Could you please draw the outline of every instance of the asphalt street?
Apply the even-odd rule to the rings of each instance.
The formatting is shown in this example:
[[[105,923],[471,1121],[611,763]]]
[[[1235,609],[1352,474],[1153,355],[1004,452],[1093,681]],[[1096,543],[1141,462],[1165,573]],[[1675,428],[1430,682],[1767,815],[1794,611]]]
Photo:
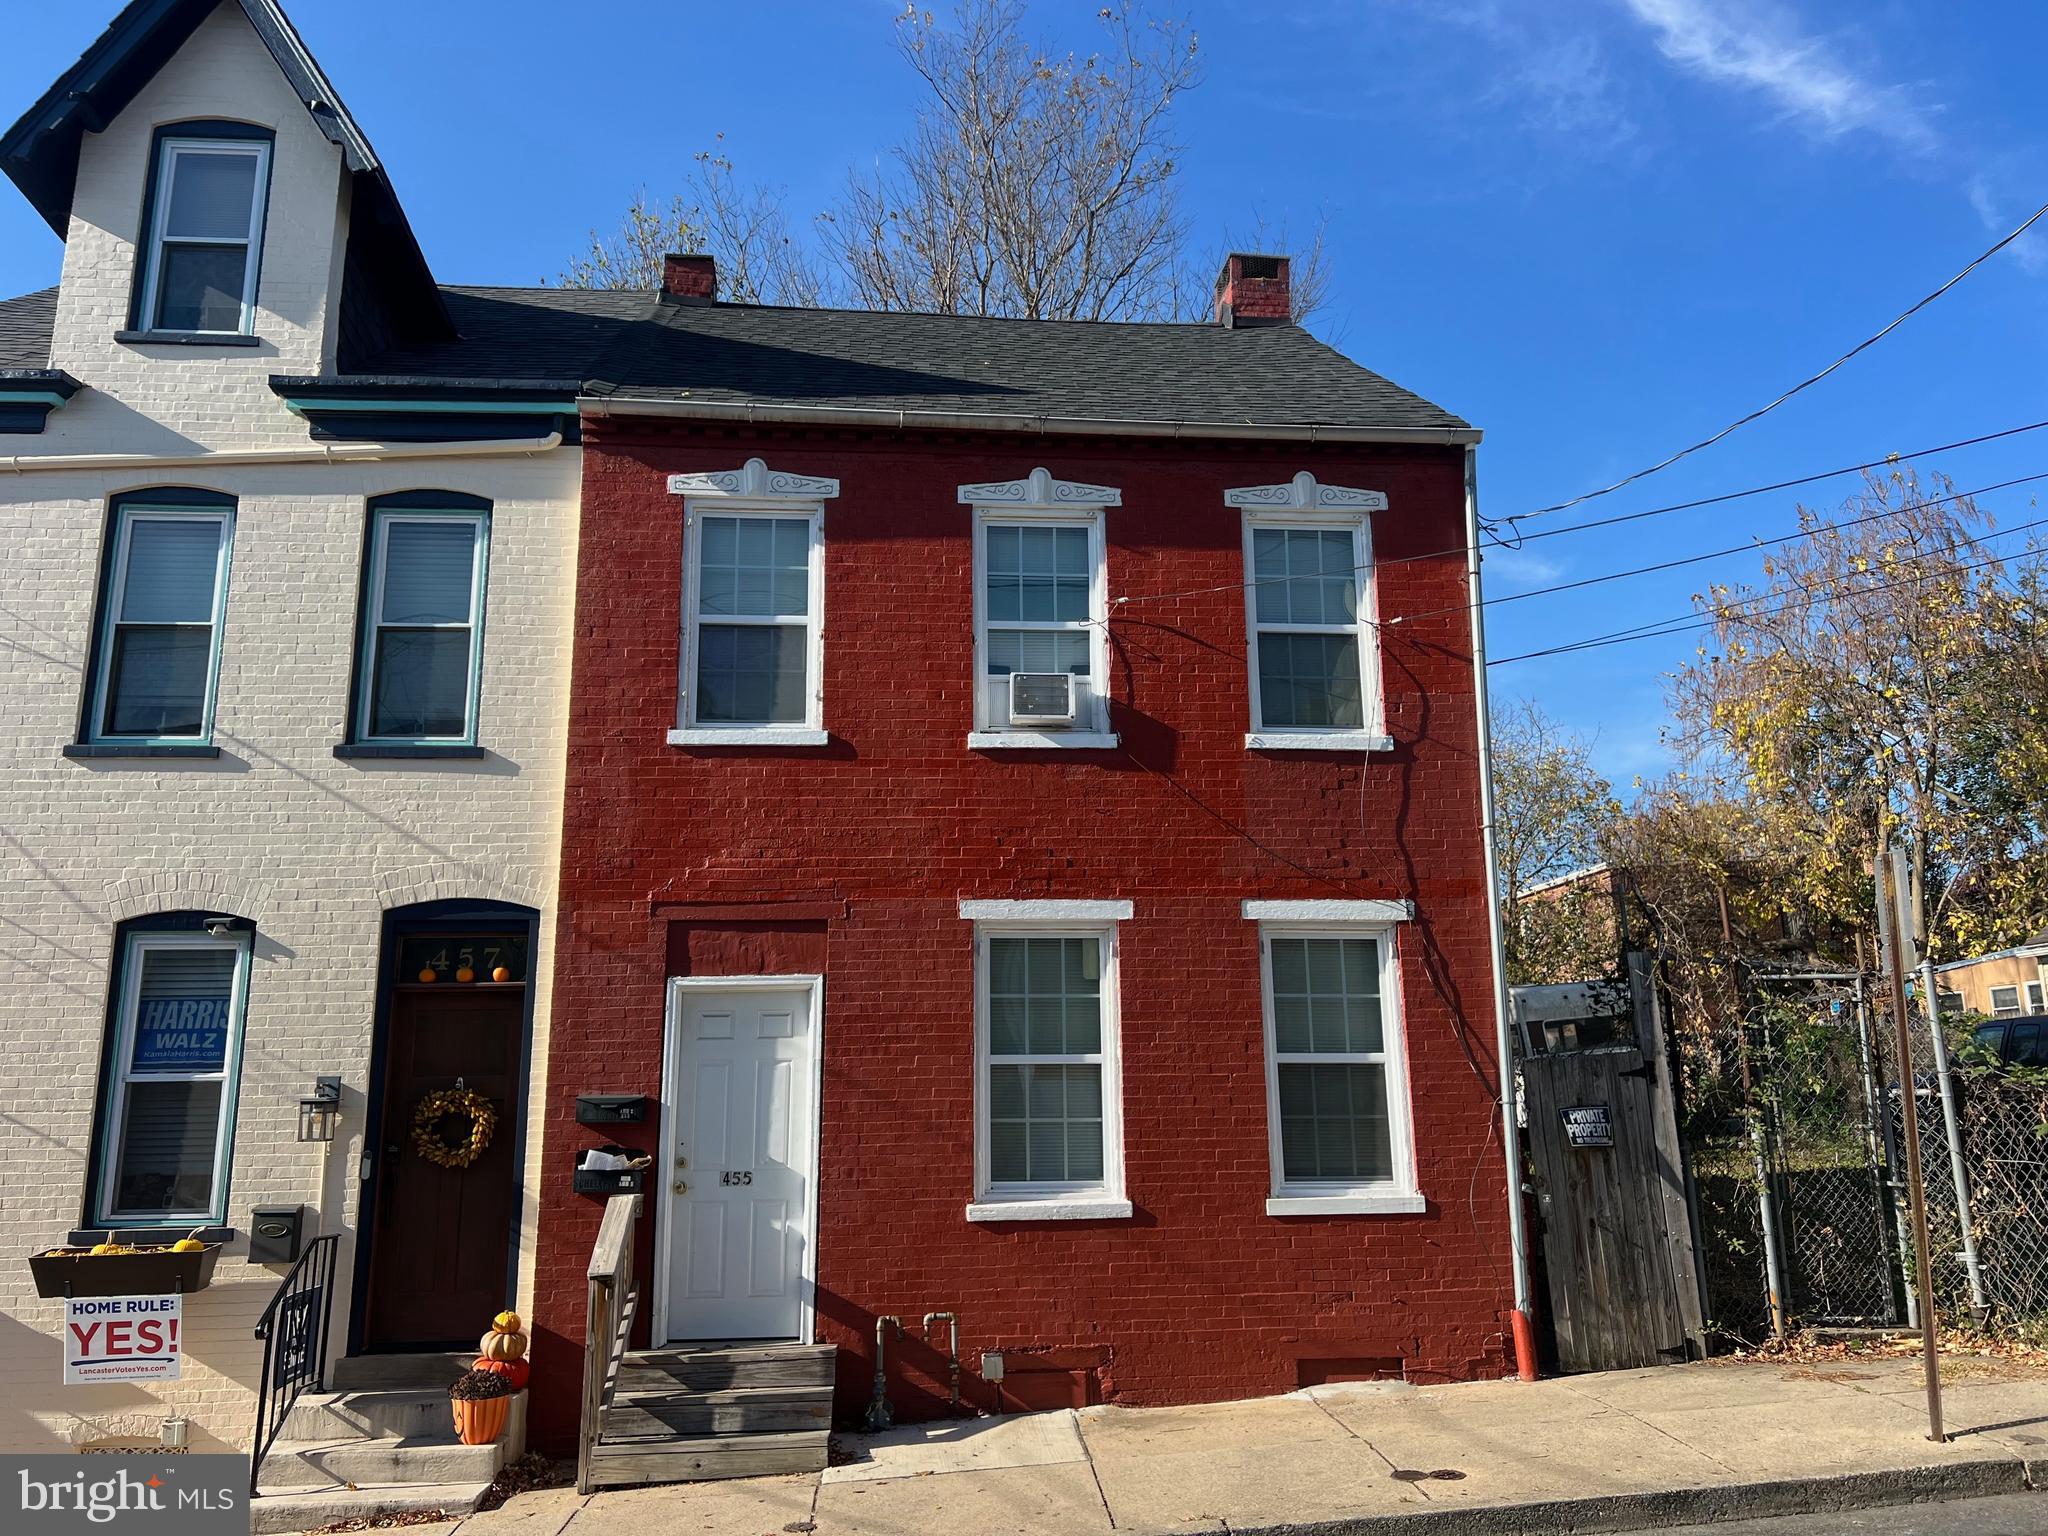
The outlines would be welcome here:
[[[2039,1536],[2048,1530],[2048,1492],[2036,1492],[1941,1503],[1923,1503],[1861,1510],[1679,1527],[1655,1527],[1660,1536]]]

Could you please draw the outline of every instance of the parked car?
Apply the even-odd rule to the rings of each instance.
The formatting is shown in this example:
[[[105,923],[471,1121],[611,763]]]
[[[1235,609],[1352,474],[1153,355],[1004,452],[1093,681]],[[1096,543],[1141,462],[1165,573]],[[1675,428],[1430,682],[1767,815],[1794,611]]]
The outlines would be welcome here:
[[[2048,1067],[2048,1015],[2035,1014],[1987,1020],[1974,1028],[1965,1060],[1988,1065],[2007,1066]]]

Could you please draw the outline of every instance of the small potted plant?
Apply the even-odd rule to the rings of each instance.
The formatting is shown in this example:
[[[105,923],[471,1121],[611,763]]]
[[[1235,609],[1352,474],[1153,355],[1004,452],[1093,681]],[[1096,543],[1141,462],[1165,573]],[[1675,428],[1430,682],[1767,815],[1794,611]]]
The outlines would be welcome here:
[[[505,1429],[516,1390],[505,1377],[488,1371],[472,1369],[459,1376],[449,1388],[454,1426],[462,1443],[466,1445],[487,1445],[495,1442]]]

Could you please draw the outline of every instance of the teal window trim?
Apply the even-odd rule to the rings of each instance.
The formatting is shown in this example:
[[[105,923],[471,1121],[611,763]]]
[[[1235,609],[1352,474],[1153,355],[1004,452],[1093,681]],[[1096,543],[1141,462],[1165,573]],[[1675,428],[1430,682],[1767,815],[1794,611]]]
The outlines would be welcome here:
[[[119,991],[105,1083],[103,1132],[97,1160],[97,1185],[90,1205],[95,1223],[127,1229],[150,1227],[179,1228],[226,1223],[234,1136],[238,1118],[239,1081],[252,950],[252,933],[240,929],[221,939],[203,932],[146,928],[125,933],[119,965]],[[112,1205],[119,1177],[127,1086],[137,1074],[156,1081],[222,1081],[223,1087],[214,1151],[212,1200],[206,1210],[121,1212]],[[234,945],[237,956],[223,1069],[218,1073],[132,1073],[131,1060],[145,953],[150,949],[215,948]]]
[[[371,502],[358,626],[350,745],[475,747],[479,736],[481,679],[489,566],[490,504],[476,498],[449,493],[445,505],[436,505],[420,494],[412,493]],[[373,735],[372,696],[375,684],[389,530],[396,522],[460,520],[475,527],[469,624],[434,627],[467,629],[471,637],[464,731],[456,736]]]
[[[434,399],[377,399],[286,396],[284,402],[289,411],[300,416],[323,413],[541,415],[574,414],[574,399],[517,401]]]
[[[113,510],[112,543],[95,642],[92,683],[82,739],[90,745],[212,746],[236,510],[234,503],[226,498],[195,500],[188,492],[153,502],[148,492],[118,499]],[[104,729],[110,699],[108,690],[133,526],[142,519],[213,521],[220,530],[210,630],[211,636],[200,732],[187,736],[160,736],[111,733]]]
[[[54,409],[60,408],[68,402],[70,396],[52,391],[13,389],[0,384],[0,404],[23,404],[46,405]]]

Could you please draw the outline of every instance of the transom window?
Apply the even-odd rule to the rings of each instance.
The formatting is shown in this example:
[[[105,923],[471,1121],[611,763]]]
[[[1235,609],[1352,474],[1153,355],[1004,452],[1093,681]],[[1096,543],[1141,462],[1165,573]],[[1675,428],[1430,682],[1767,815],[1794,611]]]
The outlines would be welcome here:
[[[1284,1214],[1291,1200],[1329,1198],[1333,1209],[1417,1209],[1397,1001],[1393,983],[1393,930],[1338,927],[1320,930],[1267,925],[1262,936],[1274,1205]]]
[[[223,1221],[250,949],[246,932],[219,938],[200,932],[129,932],[124,942],[96,1215],[111,1226]]]
[[[210,740],[233,520],[231,504],[153,506],[141,498],[115,507],[111,556],[86,733],[91,741],[204,744]]]
[[[1060,731],[1099,732],[1106,730],[1103,554],[1100,515],[1039,518],[987,512],[977,520],[979,694],[978,728],[984,731],[1057,735]],[[1012,726],[1010,680],[1014,673],[1065,673],[1074,677],[1074,715],[1071,727]]]
[[[1367,659],[1369,641],[1364,629],[1366,555],[1363,524],[1294,526],[1254,521],[1247,527],[1248,581],[1253,628],[1253,727],[1260,731],[1363,731],[1368,725]]]
[[[773,734],[777,728],[817,728],[820,723],[820,609],[822,605],[821,517],[815,510],[801,513],[701,511],[691,515],[685,676],[680,710],[684,736],[692,728]]]
[[[175,332],[245,334],[252,331],[270,159],[270,144],[262,139],[167,137],[159,141],[139,324],[145,329]]]
[[[358,736],[364,741],[467,744],[476,741],[481,653],[480,636],[486,581],[488,512],[481,509],[398,509],[387,504],[372,506],[356,715]]]
[[[976,1195],[969,1217],[986,1220],[1129,1215],[1123,1199],[1117,1033],[1115,917],[1099,918],[1096,912],[1128,913],[1124,903],[1067,903],[1084,915],[1036,922],[1029,914],[979,921],[976,938],[977,1036]],[[1040,903],[969,903],[962,906],[1034,907]]]

